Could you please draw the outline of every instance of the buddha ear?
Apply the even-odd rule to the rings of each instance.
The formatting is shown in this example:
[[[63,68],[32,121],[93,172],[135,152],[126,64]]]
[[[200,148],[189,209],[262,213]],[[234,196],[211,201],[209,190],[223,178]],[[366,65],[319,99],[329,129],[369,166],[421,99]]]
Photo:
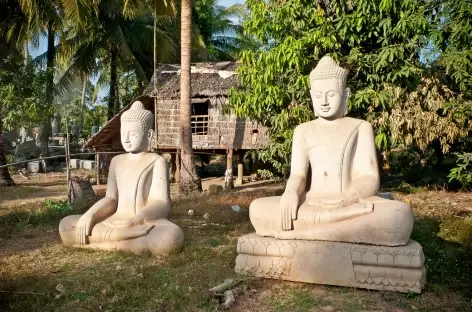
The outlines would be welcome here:
[[[151,141],[152,138],[154,134],[154,130],[153,129],[149,129],[147,135],[149,141]]]
[[[348,101],[350,94],[350,89],[348,86],[345,90],[343,99],[344,111],[344,115],[347,115],[349,107],[348,106]]]
[[[154,130],[153,129],[149,129],[148,132],[147,136],[148,140],[148,151],[150,150],[151,146],[152,139],[154,134]]]

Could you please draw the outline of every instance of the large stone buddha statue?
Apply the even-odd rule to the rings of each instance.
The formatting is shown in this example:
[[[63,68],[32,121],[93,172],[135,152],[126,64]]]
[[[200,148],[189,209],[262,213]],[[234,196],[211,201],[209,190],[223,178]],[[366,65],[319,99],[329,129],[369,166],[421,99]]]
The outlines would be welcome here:
[[[301,263],[300,270],[313,268],[317,275],[310,277],[304,272],[287,272],[286,279],[319,283],[364,287],[351,281],[346,282],[344,276],[333,278],[337,273],[322,278],[332,265],[326,259],[340,265],[337,270],[344,270],[343,265],[352,269],[355,261],[339,255],[349,250],[349,255],[353,255],[352,246],[367,246],[367,251],[379,256],[387,250],[390,258],[411,247],[420,259],[423,254],[419,245],[409,239],[413,228],[413,214],[411,208],[405,203],[376,196],[380,183],[374,136],[371,124],[363,120],[346,117],[349,91],[346,85],[348,71],[339,66],[330,56],[324,56],[310,74],[311,95],[316,119],[298,126],[294,130],[290,176],[282,196],[262,198],[253,201],[250,206],[250,219],[257,233],[241,237],[238,244],[237,271],[248,271],[255,268],[247,262],[258,260],[256,271],[270,264],[263,273],[254,275],[270,277],[282,257],[283,248],[295,259]],[[311,184],[308,192],[305,191],[309,165],[311,168]],[[418,278],[412,277],[417,286],[407,290],[422,289]],[[304,254],[297,257],[297,246],[303,246]],[[269,251],[271,245],[278,246],[276,251]],[[423,264],[420,260],[416,268],[424,269]],[[333,245],[337,247],[336,256],[332,254]],[[411,268],[410,261],[401,268]],[[395,284],[399,291],[406,290]],[[325,247],[330,251],[322,254]],[[278,256],[275,260],[267,256]],[[403,246],[397,248],[383,246]],[[390,284],[383,282],[382,287]]]
[[[183,244],[183,232],[177,225],[167,220],[171,207],[169,178],[167,162],[164,158],[154,153],[148,153],[149,144],[153,134],[153,116],[151,112],[145,109],[140,101],[133,103],[130,109],[124,112],[121,117],[121,141],[124,148],[128,153],[116,156],[112,159],[109,170],[106,196],[90,208],[85,214],[68,216],[62,220],[59,226],[59,230],[62,241],[67,245],[109,250],[124,250],[138,254],[149,250],[154,255],[168,253],[181,248]]]

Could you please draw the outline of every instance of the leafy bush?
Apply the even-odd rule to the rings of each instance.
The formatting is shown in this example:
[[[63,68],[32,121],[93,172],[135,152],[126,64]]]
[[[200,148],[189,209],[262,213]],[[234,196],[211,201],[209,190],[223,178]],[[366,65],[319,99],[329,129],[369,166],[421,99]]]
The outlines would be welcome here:
[[[456,167],[452,168],[448,176],[449,178],[449,182],[455,180],[460,183],[463,189],[470,189],[472,185],[472,153],[462,153],[457,155]]]
[[[7,154],[6,157],[7,164],[9,164],[13,163],[13,158],[14,156],[10,154]],[[9,173],[12,174],[13,172],[13,167],[8,167]]]
[[[62,218],[68,215],[70,215],[73,209],[66,201],[47,199],[41,207],[32,211],[21,213],[16,216],[18,221],[16,225],[20,228],[24,228],[30,226],[34,226],[52,223],[55,223]]]

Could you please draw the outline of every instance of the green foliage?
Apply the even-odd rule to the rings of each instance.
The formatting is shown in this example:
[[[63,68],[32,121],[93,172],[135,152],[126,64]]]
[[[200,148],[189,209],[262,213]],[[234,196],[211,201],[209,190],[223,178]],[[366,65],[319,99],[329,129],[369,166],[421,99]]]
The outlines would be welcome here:
[[[441,224],[440,229],[439,235],[445,240],[461,244],[463,245],[472,246],[472,217],[468,216],[470,217],[460,218],[454,217],[445,219]]]
[[[25,66],[17,56],[13,53],[6,56],[1,60],[0,73],[0,117],[6,130],[22,125],[31,125],[40,121],[46,112],[51,112],[51,108],[46,105],[45,100],[45,87],[47,76],[46,71],[35,70],[31,65]]]
[[[456,167],[452,168],[448,176],[449,178],[449,182],[454,181],[454,180],[460,183],[463,189],[470,189],[472,186],[472,153],[463,153],[461,154],[457,154],[457,158]]]
[[[65,200],[61,200],[47,199],[44,204],[45,208],[45,209],[49,214],[54,215],[60,216],[69,214],[72,210],[72,207]]]
[[[276,182],[281,182],[282,180],[280,177],[275,174],[274,174],[272,170],[264,169],[259,169],[258,168],[257,173],[262,179],[267,180],[272,180]]]
[[[412,144],[422,147],[426,146],[436,139],[440,139],[445,151],[457,137],[464,135],[464,119],[456,120],[457,115],[453,106],[447,111],[446,104],[460,102],[438,80],[422,78],[428,75],[420,61],[420,52],[428,43],[429,34],[434,30],[432,4],[419,0],[408,1],[388,0],[378,2],[366,0],[343,1],[337,0],[327,2],[298,0],[280,2],[257,0],[248,0],[247,4],[251,14],[245,25],[245,32],[263,42],[263,51],[242,51],[239,73],[242,90],[231,90],[230,103],[236,115],[249,117],[269,127],[271,135],[271,146],[259,154],[261,159],[270,161],[281,174],[286,174],[293,130],[296,125],[313,119],[309,90],[308,74],[323,55],[330,54],[344,67],[350,70],[348,83],[351,90],[349,106],[351,116],[366,119],[374,125],[377,147],[388,152],[395,145]],[[406,109],[409,114],[400,114]]]
[[[259,46],[256,41],[250,37],[245,35],[240,21],[245,19],[247,15],[244,5],[236,4],[229,7],[218,5],[216,0],[196,0],[193,5],[193,10],[192,17],[195,25],[198,30],[202,40],[206,48],[206,52],[208,59],[212,61],[235,60],[242,49],[251,49],[253,50]]]
[[[267,299],[267,304],[270,308],[270,311],[280,311],[280,312],[289,310],[292,311],[297,311],[301,312],[310,311],[321,304],[321,300],[315,296],[310,291],[303,289],[291,289],[288,293],[284,293],[282,297],[279,293],[278,295],[273,295]]]
[[[6,164],[8,164],[13,163],[14,155],[10,154],[7,154],[6,157]],[[14,168],[12,167],[8,167],[8,170],[11,175],[14,172]]]
[[[433,35],[432,38],[436,48],[436,53],[440,53],[439,58],[436,65],[444,67],[446,71],[446,75],[452,79],[456,88],[465,93],[470,100],[472,95],[472,25],[469,20],[472,15],[472,5],[470,0],[449,0],[441,2],[438,6],[435,21],[438,26]]]
[[[72,208],[66,201],[58,200],[53,200],[49,199],[44,201],[43,205],[39,208],[22,215],[19,219],[17,225],[20,228],[31,226],[35,226],[42,225],[48,223],[56,222],[62,218],[72,213]]]

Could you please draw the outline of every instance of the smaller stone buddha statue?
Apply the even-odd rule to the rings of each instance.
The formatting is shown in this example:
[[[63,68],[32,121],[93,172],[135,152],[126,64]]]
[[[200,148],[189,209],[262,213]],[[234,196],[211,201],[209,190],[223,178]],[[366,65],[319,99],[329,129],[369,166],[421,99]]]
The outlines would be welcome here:
[[[168,253],[180,249],[183,244],[183,232],[177,225],[167,220],[171,207],[169,177],[167,161],[162,157],[154,153],[149,153],[148,149],[153,133],[153,115],[150,111],[146,110],[141,102],[137,101],[132,104],[131,108],[123,113],[121,117],[121,140],[123,147],[127,153],[116,156],[112,159],[109,170],[106,196],[95,204],[83,215],[73,215],[66,217],[60,222],[59,231],[62,240],[65,245],[110,250],[124,250],[139,254],[148,250],[155,255]]]
[[[258,236],[270,236],[281,239],[319,240],[394,246],[407,244],[413,227],[413,214],[411,208],[405,203],[386,199],[376,196],[380,182],[374,135],[371,124],[363,120],[346,117],[349,91],[346,85],[348,71],[337,65],[331,57],[324,56],[310,75],[311,93],[316,119],[298,126],[294,130],[290,174],[284,194],[280,197],[260,198],[251,203],[250,210],[251,221]],[[305,190],[309,165],[311,165],[311,189],[305,194]]]

